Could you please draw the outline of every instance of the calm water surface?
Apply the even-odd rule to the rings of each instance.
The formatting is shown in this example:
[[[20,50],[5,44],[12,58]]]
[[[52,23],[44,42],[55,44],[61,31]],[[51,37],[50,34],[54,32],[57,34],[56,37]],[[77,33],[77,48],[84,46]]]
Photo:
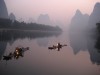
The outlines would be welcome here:
[[[91,34],[84,35],[79,33],[74,33],[68,34],[68,32],[63,32],[62,34],[56,33],[46,33],[27,31],[0,31],[0,75],[100,75],[100,65],[99,67],[100,61],[100,54],[96,48],[95,47],[95,46],[97,39]],[[3,57],[1,56],[9,54],[9,52],[14,52],[14,51],[16,47],[28,47],[30,48],[28,51],[24,52],[24,57],[20,57],[19,59],[13,59],[8,61],[2,60]],[[60,51],[54,50],[48,50],[48,47],[54,45],[55,45],[59,42],[62,44],[66,44],[69,46],[63,47]]]

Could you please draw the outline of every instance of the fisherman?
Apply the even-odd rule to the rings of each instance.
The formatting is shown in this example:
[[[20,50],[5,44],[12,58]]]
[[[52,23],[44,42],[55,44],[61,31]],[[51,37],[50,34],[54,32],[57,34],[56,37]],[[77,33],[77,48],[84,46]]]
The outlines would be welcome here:
[[[62,48],[62,45],[59,43],[57,44],[58,48]]]
[[[57,45],[58,50],[59,52],[61,47],[62,49],[62,46],[59,42]]]

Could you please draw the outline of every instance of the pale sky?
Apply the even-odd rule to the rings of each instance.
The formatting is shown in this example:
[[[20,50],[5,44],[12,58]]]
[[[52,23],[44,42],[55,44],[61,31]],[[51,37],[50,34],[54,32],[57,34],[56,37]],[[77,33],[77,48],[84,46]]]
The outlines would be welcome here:
[[[13,12],[17,18],[17,19],[22,18],[29,19],[27,18],[32,18],[37,19],[37,17],[41,14],[48,14],[50,16],[51,20],[56,21],[60,21],[65,24],[70,21],[72,17],[75,13],[75,12],[78,8],[84,15],[86,13],[90,15],[90,14],[93,10],[93,8],[96,2],[100,2],[100,0],[5,0],[8,10],[9,13]]]

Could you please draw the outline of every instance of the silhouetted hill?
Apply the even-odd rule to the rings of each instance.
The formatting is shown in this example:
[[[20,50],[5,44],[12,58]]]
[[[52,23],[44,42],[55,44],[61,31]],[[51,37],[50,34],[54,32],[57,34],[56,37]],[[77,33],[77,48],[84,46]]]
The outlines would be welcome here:
[[[17,19],[16,18],[14,14],[12,13],[10,13],[9,18],[9,19],[13,21]]]
[[[97,24],[100,20],[100,3],[96,3],[94,7],[93,11],[90,16],[89,21],[89,28],[92,29],[96,28],[96,22]]]
[[[86,40],[84,39],[86,39],[85,35],[86,37],[86,32],[87,28],[86,28],[88,24],[89,15],[85,14],[82,14],[80,10],[77,10],[71,21],[69,33],[70,40],[70,44],[73,49],[74,49],[74,53],[77,54],[82,48],[82,50],[86,50],[87,48]],[[77,45],[76,43],[77,41]],[[85,44],[84,45],[84,43],[85,43]]]
[[[37,23],[47,25],[52,25],[52,23],[48,14],[40,14],[40,15],[37,20]]]
[[[86,29],[86,27],[88,24],[89,15],[87,14],[82,14],[80,10],[77,10],[71,21],[70,27],[70,31],[85,31]]]
[[[0,0],[0,18],[8,18],[8,13],[6,5],[4,1],[5,0]]]
[[[33,18],[29,18],[28,23],[36,23],[35,19]]]

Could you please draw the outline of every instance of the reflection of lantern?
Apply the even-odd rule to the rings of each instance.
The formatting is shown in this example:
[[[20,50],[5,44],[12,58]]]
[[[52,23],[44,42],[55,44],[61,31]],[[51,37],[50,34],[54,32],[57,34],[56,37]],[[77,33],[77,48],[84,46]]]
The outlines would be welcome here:
[[[18,56],[19,52],[17,52],[17,54]]]

